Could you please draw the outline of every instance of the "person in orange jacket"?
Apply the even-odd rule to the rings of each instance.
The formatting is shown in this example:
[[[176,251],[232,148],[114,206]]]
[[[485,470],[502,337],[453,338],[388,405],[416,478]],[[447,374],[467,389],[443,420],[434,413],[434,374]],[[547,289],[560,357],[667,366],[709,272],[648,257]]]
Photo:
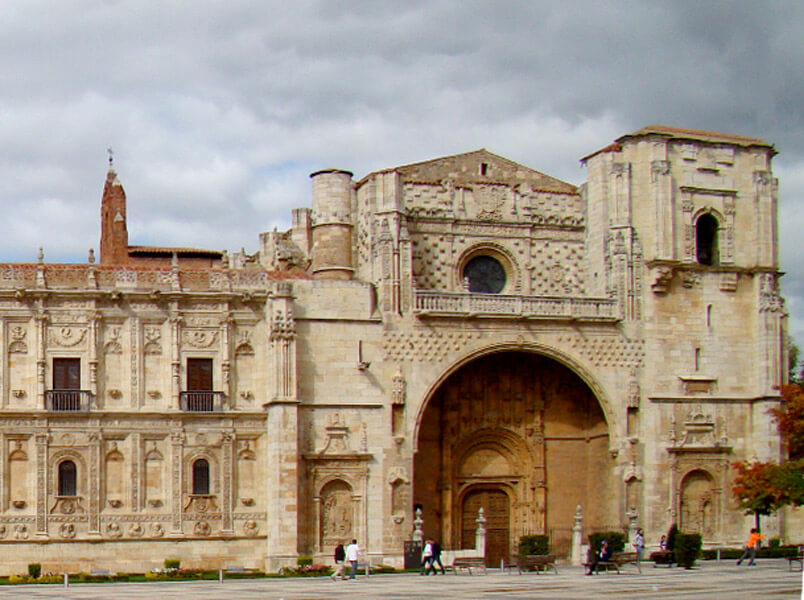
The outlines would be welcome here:
[[[752,528],[750,534],[749,538],[746,544],[744,552],[737,562],[738,567],[744,559],[750,555],[748,566],[755,565],[754,560],[760,545],[760,540],[766,536],[760,534],[756,528]]]

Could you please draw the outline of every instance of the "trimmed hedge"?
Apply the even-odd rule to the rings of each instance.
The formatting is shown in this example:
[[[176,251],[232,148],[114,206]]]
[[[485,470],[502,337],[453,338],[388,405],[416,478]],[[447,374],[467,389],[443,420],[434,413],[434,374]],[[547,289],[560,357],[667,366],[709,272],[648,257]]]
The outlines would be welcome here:
[[[760,548],[757,554],[757,558],[785,558],[797,556],[798,550],[798,546],[782,546],[775,548]],[[740,558],[744,552],[744,548],[720,548],[720,556],[722,560],[736,560]],[[717,560],[718,556],[718,549],[704,549],[701,558],[704,560]]]
[[[538,555],[545,555],[549,554],[549,535],[540,534],[538,535],[529,535],[521,536],[519,541],[518,552],[519,556]]]
[[[675,537],[674,542],[674,547],[673,551],[677,564],[687,569],[691,569],[700,554],[702,542],[702,538],[700,534],[695,533],[689,534],[679,532]]]

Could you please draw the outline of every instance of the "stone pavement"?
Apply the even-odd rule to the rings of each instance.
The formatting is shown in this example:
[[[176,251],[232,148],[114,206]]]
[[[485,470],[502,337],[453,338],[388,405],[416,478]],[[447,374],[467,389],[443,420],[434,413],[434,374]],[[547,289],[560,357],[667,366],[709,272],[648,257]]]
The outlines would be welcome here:
[[[183,600],[252,600],[338,600],[409,599],[438,600],[554,598],[586,600],[592,598],[610,599],[633,598],[638,600],[715,598],[719,600],[746,599],[776,600],[802,598],[802,572],[789,572],[787,560],[762,560],[757,567],[736,567],[732,561],[699,563],[700,567],[690,571],[644,566],[641,576],[629,566],[620,576],[615,573],[588,577],[577,567],[559,567],[560,574],[502,574],[497,570],[490,570],[488,575],[451,574],[425,577],[414,574],[375,575],[355,581],[333,582],[328,578],[304,578],[241,580],[219,582],[198,582],[115,584],[52,585],[0,587],[0,598],[58,598],[82,600],[160,600],[165,598]]]

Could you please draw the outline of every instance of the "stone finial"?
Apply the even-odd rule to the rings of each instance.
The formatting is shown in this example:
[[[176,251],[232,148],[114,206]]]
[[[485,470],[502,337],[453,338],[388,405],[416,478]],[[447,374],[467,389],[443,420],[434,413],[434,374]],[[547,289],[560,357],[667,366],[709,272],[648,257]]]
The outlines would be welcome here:
[[[41,245],[38,250],[37,257],[37,259],[39,263],[43,263],[44,261],[44,253],[43,248]]]
[[[422,508],[416,508],[414,515],[413,526],[414,524],[414,530],[412,534],[412,539],[418,541],[422,541],[423,537],[422,524],[423,526],[422,512]]]
[[[88,263],[90,264],[94,264],[95,262],[95,253],[93,248],[90,248],[88,252]]]

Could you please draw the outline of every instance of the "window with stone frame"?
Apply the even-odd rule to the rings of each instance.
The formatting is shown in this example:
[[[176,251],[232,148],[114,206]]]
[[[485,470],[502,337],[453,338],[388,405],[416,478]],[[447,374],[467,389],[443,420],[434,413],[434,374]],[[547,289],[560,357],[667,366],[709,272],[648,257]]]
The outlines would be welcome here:
[[[717,264],[719,260],[718,241],[718,231],[719,225],[717,219],[712,215],[708,213],[702,215],[697,219],[695,231],[696,239],[696,258],[698,262],[703,265],[713,265]]]

